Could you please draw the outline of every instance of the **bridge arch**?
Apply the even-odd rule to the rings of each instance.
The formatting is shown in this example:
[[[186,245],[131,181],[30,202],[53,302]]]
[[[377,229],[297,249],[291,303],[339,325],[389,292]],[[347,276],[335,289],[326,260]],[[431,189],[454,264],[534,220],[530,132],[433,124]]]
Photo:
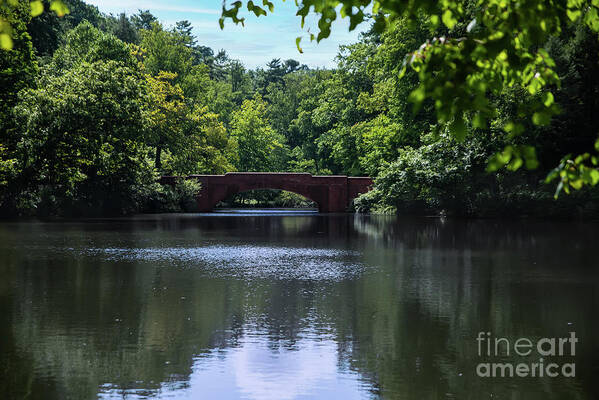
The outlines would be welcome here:
[[[261,188],[256,188],[240,191],[232,195],[228,196],[221,200],[218,200],[215,207],[223,200],[227,204],[227,200],[231,199],[236,195],[251,193],[254,191],[271,190],[281,190],[286,192],[295,194],[300,196],[304,199],[311,202],[315,203],[317,208],[320,209],[320,204],[315,200],[309,197],[309,194],[305,193],[299,193],[298,191],[294,191],[287,189],[279,187],[269,187],[265,188],[259,187]]]
[[[222,175],[190,175],[184,179],[194,179],[202,184],[202,188],[197,198],[199,210],[203,212],[211,211],[217,203],[235,194],[251,190],[268,189],[279,189],[299,194],[315,202],[321,212],[342,212],[346,211],[351,202],[358,194],[368,191],[373,181],[366,177],[328,176],[314,176],[308,173],[278,173],[256,172],[233,172]],[[172,184],[181,178],[175,177],[161,177],[161,183]]]

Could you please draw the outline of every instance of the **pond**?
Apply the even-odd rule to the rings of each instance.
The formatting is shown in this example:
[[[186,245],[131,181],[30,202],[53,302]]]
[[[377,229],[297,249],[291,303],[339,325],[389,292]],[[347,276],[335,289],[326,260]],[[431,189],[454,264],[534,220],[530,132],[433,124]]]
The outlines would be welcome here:
[[[48,222],[5,222],[0,225],[0,391],[6,399],[108,399],[112,398],[239,399],[599,399],[599,270],[598,253],[599,223],[411,218],[273,210],[223,211],[211,214],[145,215],[127,218]],[[496,363],[502,363],[505,375],[484,375]],[[557,344],[564,337],[563,354],[551,353],[553,338]],[[509,376],[508,364],[527,374]],[[530,354],[513,347],[520,338],[521,350],[531,343]],[[532,377],[533,364],[543,364]]]

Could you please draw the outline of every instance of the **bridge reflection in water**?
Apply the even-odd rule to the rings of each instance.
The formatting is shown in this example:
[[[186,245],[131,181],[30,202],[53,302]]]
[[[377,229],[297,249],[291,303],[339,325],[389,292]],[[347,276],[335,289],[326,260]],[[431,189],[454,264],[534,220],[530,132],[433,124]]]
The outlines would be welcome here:
[[[212,210],[218,202],[222,201],[231,196],[241,192],[260,189],[279,189],[299,194],[317,203],[320,212],[345,212],[357,196],[370,190],[373,182],[370,177],[350,177],[342,175],[320,176],[314,176],[308,173],[266,172],[230,172],[223,175],[191,175],[186,177],[162,176],[159,183],[166,184],[174,184],[183,179],[194,179],[202,184],[202,188],[198,196],[198,206],[200,212],[207,212]]]

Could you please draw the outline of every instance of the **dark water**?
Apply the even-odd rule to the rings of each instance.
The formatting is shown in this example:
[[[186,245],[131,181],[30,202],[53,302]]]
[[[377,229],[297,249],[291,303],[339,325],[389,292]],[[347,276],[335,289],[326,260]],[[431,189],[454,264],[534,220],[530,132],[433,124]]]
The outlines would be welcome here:
[[[421,219],[401,219],[371,216],[300,214],[269,212],[202,215],[163,215],[122,219],[51,223],[29,222],[0,224],[0,399],[182,398],[187,399],[365,399],[598,399],[599,391],[599,224]],[[573,331],[578,339],[575,355],[545,357],[544,363],[575,364],[575,377],[479,377],[476,372],[480,362],[532,363],[540,361],[537,352],[528,357],[515,355],[479,356],[476,338],[480,331],[511,340],[567,337]]]

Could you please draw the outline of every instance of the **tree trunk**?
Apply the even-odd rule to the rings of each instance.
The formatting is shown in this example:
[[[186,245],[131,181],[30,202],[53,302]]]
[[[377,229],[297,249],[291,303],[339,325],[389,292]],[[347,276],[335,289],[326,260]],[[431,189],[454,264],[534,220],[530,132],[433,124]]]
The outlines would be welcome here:
[[[155,167],[159,172],[161,169],[161,146],[157,146],[156,148],[155,161]]]

